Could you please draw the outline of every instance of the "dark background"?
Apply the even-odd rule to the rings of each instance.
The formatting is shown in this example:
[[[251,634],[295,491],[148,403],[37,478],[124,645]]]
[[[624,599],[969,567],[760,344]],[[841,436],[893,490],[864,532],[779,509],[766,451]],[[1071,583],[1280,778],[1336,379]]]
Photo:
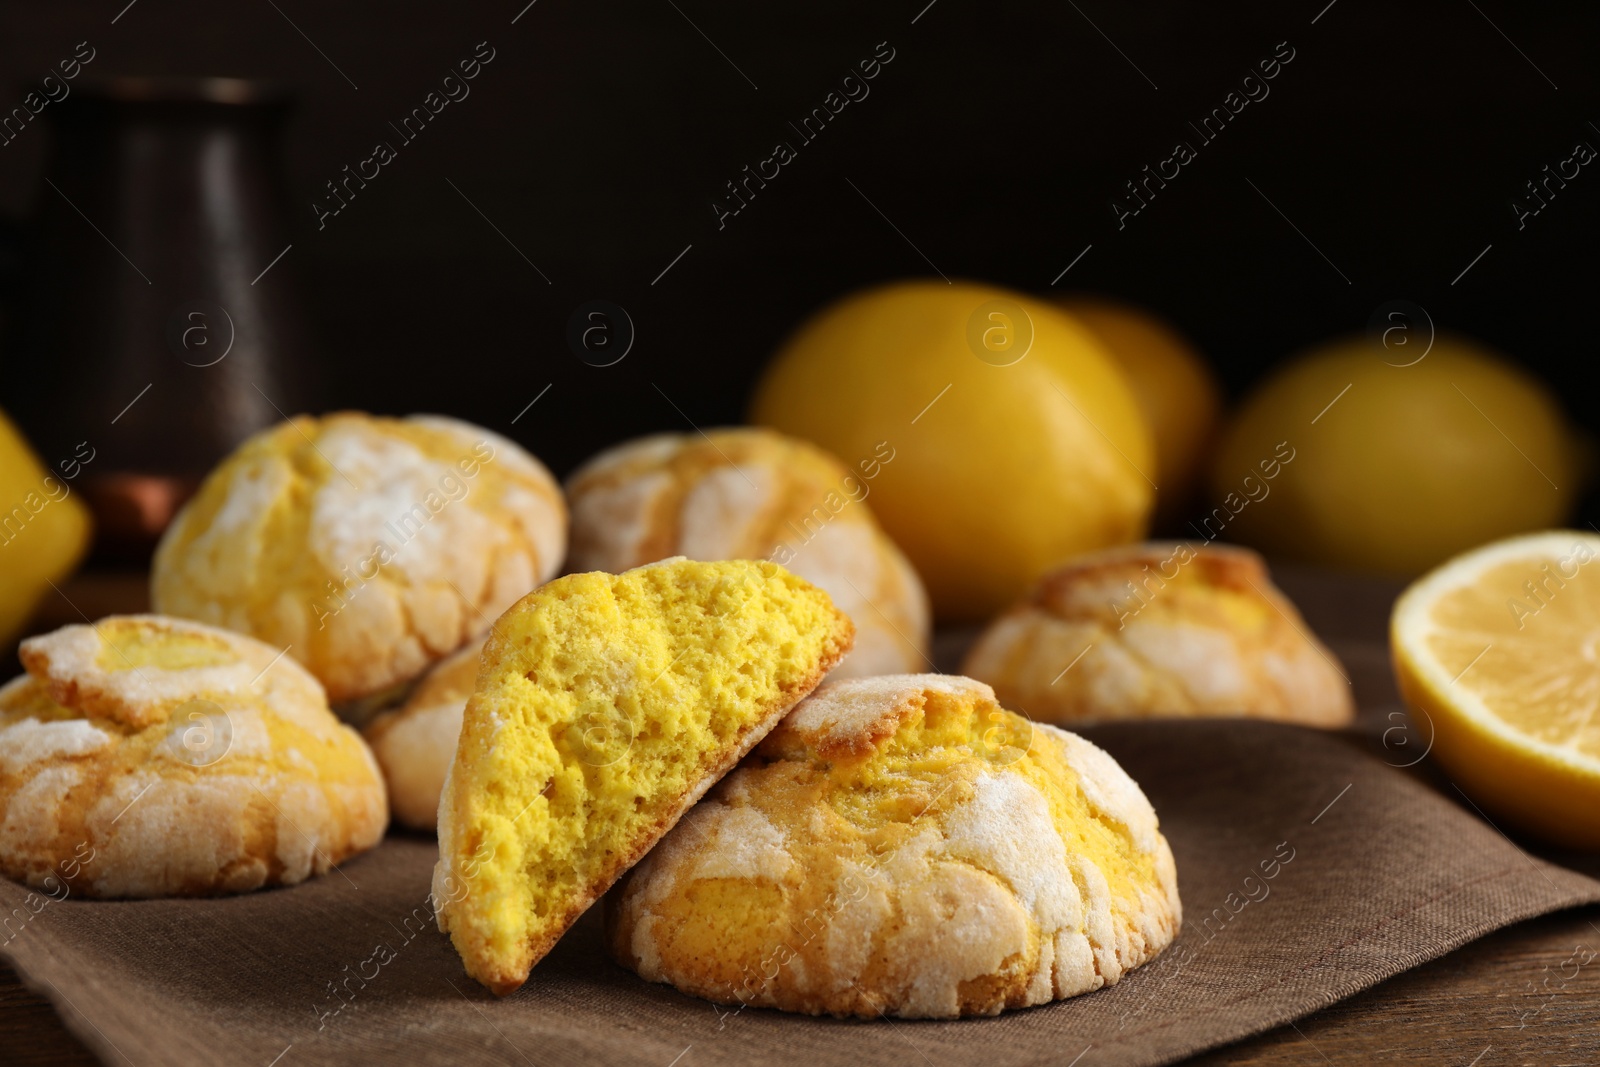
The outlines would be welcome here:
[[[1116,295],[1156,309],[1199,343],[1235,397],[1271,366],[1309,343],[1364,328],[1376,307],[1398,298],[1423,306],[1439,328],[1474,335],[1533,369],[1558,389],[1575,421],[1595,431],[1592,311],[1600,168],[1589,166],[1520,233],[1509,203],[1580,139],[1600,147],[1594,58],[1600,14],[1592,4],[1514,5],[1498,0],[1390,4],[1356,0],[1208,5],[941,0],[867,4],[547,0],[449,4],[243,0],[223,6],[182,0],[0,5],[0,82],[15,94],[85,39],[97,49],[93,74],[234,75],[287,82],[300,100],[284,146],[294,249],[279,267],[297,273],[320,337],[325,402],[381,412],[445,411],[512,435],[562,473],[603,445],[640,432],[737,421],[762,361],[801,318],[831,298],[872,281],[933,273],[917,248],[945,274],[1042,291],[1089,244],[1061,286]],[[1121,233],[1108,203],[1178,138],[1284,40],[1294,62]],[[483,40],[497,58],[349,207],[319,232],[309,204]],[[896,58],[748,207],[719,231],[710,204],[745,164],[753,164],[882,40]],[[626,307],[638,331],[632,353],[608,369],[584,365],[564,342],[569,315],[594,297]],[[49,131],[32,130],[0,151],[0,213],[24,217],[44,195]],[[510,422],[548,383],[551,390],[515,427]],[[154,395],[143,419],[162,417]]]

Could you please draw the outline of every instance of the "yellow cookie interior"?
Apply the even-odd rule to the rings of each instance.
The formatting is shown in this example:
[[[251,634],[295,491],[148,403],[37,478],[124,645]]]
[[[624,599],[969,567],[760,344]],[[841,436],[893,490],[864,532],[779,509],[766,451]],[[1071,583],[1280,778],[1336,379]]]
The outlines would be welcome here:
[[[238,657],[225,638],[216,634],[152,628],[136,619],[124,618],[102,621],[97,630],[104,644],[95,658],[99,669],[111,672],[149,667],[164,670],[181,670],[199,667],[219,666],[235,662]]]
[[[674,560],[615,575],[588,573],[558,579],[525,598],[498,620],[486,646],[441,807],[441,866],[435,883],[436,903],[471,974],[498,992],[513,990],[571,922],[675,823],[687,806],[819,681],[850,645],[852,627],[824,593],[772,563],[741,561],[708,563]]]

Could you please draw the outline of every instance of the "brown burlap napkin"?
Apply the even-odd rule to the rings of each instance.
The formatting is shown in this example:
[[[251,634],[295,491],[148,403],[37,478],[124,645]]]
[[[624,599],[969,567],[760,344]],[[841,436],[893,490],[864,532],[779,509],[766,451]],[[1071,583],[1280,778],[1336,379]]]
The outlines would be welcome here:
[[[609,962],[601,950],[598,907],[567,935],[519,993],[498,1001],[465,977],[453,949],[432,923],[427,900],[433,840],[393,836],[373,853],[300,887],[219,900],[100,903],[68,899],[41,905],[16,884],[0,881],[4,949],[28,984],[52,999],[69,1027],[108,1063],[137,1065],[418,1063],[620,1064],[658,1067],[727,1064],[1074,1064],[1160,1064],[1290,1021],[1511,922],[1570,905],[1600,901],[1600,882],[1528,856],[1486,822],[1368,752],[1359,739],[1267,724],[1213,721],[1126,725],[1085,731],[1117,757],[1153,799],[1176,855],[1185,914],[1182,936],[1164,955],[1109,990],[996,1018],[954,1022],[834,1021],[752,1009],[734,1013],[640,980]]]

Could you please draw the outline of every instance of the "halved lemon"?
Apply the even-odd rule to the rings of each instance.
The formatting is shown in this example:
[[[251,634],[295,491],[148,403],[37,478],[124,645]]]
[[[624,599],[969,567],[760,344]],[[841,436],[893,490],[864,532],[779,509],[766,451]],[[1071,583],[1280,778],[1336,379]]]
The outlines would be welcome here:
[[[1392,655],[1400,691],[1413,712],[1426,720],[1418,729],[1433,734],[1432,753],[1452,780],[1491,817],[1562,845],[1600,849],[1600,534],[1552,530],[1495,542],[1452,559],[1411,585],[1396,603],[1391,620]]]

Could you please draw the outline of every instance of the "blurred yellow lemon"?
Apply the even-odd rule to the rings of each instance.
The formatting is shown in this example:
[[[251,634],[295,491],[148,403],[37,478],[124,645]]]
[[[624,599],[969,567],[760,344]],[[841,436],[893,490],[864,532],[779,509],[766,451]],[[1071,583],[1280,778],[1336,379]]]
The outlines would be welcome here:
[[[1423,359],[1396,366],[1389,351],[1360,338],[1336,342],[1296,358],[1247,398],[1221,440],[1211,474],[1211,509],[1196,517],[1194,528],[1204,536],[1243,541],[1270,552],[1325,564],[1413,575],[1466,548],[1520,531],[1557,526],[1567,517],[1578,486],[1578,456],[1556,400],[1539,382],[1500,357],[1464,339],[1440,336]],[[1275,478],[1263,478],[1269,462]]]
[[[1413,727],[1449,776],[1488,816],[1569,847],[1600,848],[1600,534],[1553,530],[1498,542],[1457,557],[1410,586],[1394,607],[1391,634],[1395,670],[1401,693],[1418,717]]]
[[[858,469],[877,475],[867,484],[874,513],[923,576],[940,619],[982,619],[1017,598],[1040,575],[1070,555],[1143,537],[1153,498],[1154,452],[1149,430],[1115,361],[1086,328],[1047,301],[983,285],[911,281],[866,290],[834,303],[803,324],[778,352],[756,387],[751,420],[815,442]]]
[[[17,637],[51,582],[61,580],[75,566],[89,542],[90,520],[87,509],[71,491],[68,480],[48,472],[10,420],[0,412],[0,644],[7,644]]]
[[[1222,393],[1203,357],[1185,338],[1149,312],[1098,298],[1075,296],[1057,302],[1088,327],[1119,362],[1152,431],[1156,448],[1157,517],[1164,520],[1187,516],[1184,509],[1191,499],[1217,427]]]

